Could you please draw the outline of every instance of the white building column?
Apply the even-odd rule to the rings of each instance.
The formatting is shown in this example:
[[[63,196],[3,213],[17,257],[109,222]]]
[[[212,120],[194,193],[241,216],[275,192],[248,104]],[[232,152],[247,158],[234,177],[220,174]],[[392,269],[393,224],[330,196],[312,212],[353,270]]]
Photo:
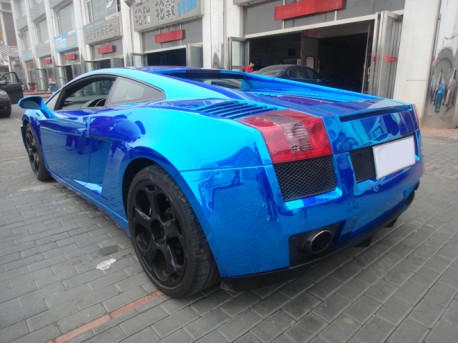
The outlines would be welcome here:
[[[203,64],[204,68],[224,68],[224,57],[223,53],[224,41],[224,28],[225,24],[224,17],[224,6],[226,1],[218,0],[208,0],[206,1],[202,1],[203,9],[203,16],[202,20],[203,30],[202,37],[203,35]]]
[[[203,17],[202,21],[203,29],[203,64],[204,68],[229,68],[229,56],[228,37],[242,37],[243,30],[241,22],[243,10],[241,7],[234,5],[232,0],[207,0],[202,2],[203,7]]]
[[[439,10],[440,0],[406,0],[405,5],[400,47],[396,76],[396,80],[393,98],[408,103],[414,103],[418,110],[418,114],[420,118],[424,115],[426,99],[428,88],[429,78]]]
[[[84,36],[83,26],[85,25],[85,14],[82,1],[73,1],[75,17],[75,29],[77,36],[79,53],[80,55],[80,62],[85,61],[89,59],[90,50],[88,48],[85,43]]]
[[[132,55],[134,53],[142,53],[143,50],[141,37],[141,33],[135,31],[132,18],[132,13],[133,9],[124,1],[121,2],[122,25],[123,39],[124,61],[125,66],[133,66]]]
[[[48,33],[50,48],[51,55],[53,63],[54,66],[59,65],[62,63],[60,59],[60,57],[58,53],[56,53],[56,49],[55,40],[56,32],[58,32],[54,18],[54,14],[50,6],[50,1],[48,0],[44,0],[43,3],[45,10],[47,25],[48,29]]]
[[[224,54],[226,57],[224,60],[224,68],[230,69],[229,60],[230,62],[229,53],[231,52],[231,48],[228,46],[230,37],[234,37],[241,38],[243,35],[243,8],[239,6],[234,5],[232,0],[228,0],[226,3],[224,15],[225,17],[225,32],[224,43],[225,41],[224,50]]]

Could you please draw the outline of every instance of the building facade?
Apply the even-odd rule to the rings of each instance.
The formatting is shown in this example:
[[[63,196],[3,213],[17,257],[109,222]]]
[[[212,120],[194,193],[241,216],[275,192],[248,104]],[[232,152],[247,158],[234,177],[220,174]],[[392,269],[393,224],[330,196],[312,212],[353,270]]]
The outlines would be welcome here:
[[[11,71],[15,71],[20,73],[21,69],[21,65],[18,52],[17,45],[16,37],[13,18],[10,1],[6,0],[0,0],[0,73]]]
[[[27,82],[34,84],[38,90],[45,90],[55,83],[59,87],[83,72],[95,69],[123,66],[174,65],[235,69],[240,70],[252,60],[259,66],[286,63],[307,65],[347,89],[416,103],[420,116],[424,112],[441,1],[435,0],[200,0],[11,0],[21,58]]]

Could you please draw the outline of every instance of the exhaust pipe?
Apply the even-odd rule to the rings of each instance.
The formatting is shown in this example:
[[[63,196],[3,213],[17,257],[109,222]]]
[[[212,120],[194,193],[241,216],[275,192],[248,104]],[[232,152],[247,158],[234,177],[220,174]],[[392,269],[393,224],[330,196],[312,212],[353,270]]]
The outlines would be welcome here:
[[[332,242],[334,235],[330,230],[321,230],[308,237],[305,243],[305,247],[310,253],[315,254],[319,254],[323,252],[327,249],[328,249]]]

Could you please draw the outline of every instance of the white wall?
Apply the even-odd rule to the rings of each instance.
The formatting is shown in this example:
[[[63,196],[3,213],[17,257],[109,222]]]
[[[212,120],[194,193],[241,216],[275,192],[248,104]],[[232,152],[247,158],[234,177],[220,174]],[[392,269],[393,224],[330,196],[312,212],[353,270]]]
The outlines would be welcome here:
[[[228,44],[228,37],[241,37],[242,33],[241,18],[242,20],[242,8],[233,4],[233,0],[210,0],[206,1],[202,1],[204,15],[202,20],[203,30],[203,65],[206,69],[215,67],[222,68],[228,68],[229,57],[227,42]],[[219,66],[214,63],[219,61]]]
[[[428,86],[431,63],[436,32],[436,27],[439,10],[440,0],[406,0],[405,5],[400,47],[396,77],[396,81],[393,98],[404,102],[413,103],[417,106],[419,118],[423,117],[425,110],[425,105]]]
[[[202,21],[203,29],[203,66],[206,68],[221,68],[223,63],[223,56],[224,30],[224,18],[223,14],[224,6],[224,2],[220,0],[209,0],[207,1],[202,1],[202,6],[204,6],[203,13],[204,13]]]

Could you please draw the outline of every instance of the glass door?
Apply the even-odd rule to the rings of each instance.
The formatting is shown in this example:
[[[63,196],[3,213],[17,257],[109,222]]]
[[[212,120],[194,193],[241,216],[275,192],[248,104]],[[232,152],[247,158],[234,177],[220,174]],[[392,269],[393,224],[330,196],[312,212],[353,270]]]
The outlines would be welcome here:
[[[372,49],[372,41],[374,34],[374,24],[375,23],[371,22],[368,25],[368,30],[367,34],[366,43],[365,57],[363,71],[362,79],[361,92],[366,94],[369,93],[369,77],[371,69],[372,57],[372,53],[371,55]]]
[[[248,63],[249,42],[242,38],[233,37],[229,37],[229,67],[228,65],[229,70],[233,70],[244,71],[244,68]]]
[[[114,56],[111,60],[111,67],[116,68],[120,68],[124,67],[124,58],[115,58]]]
[[[46,71],[45,69],[36,69],[35,71],[37,79],[37,90],[40,91],[46,91],[48,87],[48,82],[47,78]]]
[[[202,45],[198,44],[189,44],[187,45],[186,56],[186,64],[187,66],[198,67],[203,67],[203,49]]]
[[[55,71],[56,69],[56,78],[57,88],[61,88],[63,86],[67,83],[66,72],[65,66],[56,66]]]
[[[145,61],[144,54],[133,53],[131,54],[132,60],[132,66],[136,67],[140,67],[145,66]]]
[[[372,59],[368,77],[369,85],[368,89],[369,93],[378,96],[392,98],[394,90],[395,76],[396,72],[402,25],[402,16],[396,14],[388,11],[384,11],[377,14],[374,27],[374,32],[371,55]]]
[[[95,70],[94,62],[90,61],[86,61],[85,64],[85,71],[88,72]]]

